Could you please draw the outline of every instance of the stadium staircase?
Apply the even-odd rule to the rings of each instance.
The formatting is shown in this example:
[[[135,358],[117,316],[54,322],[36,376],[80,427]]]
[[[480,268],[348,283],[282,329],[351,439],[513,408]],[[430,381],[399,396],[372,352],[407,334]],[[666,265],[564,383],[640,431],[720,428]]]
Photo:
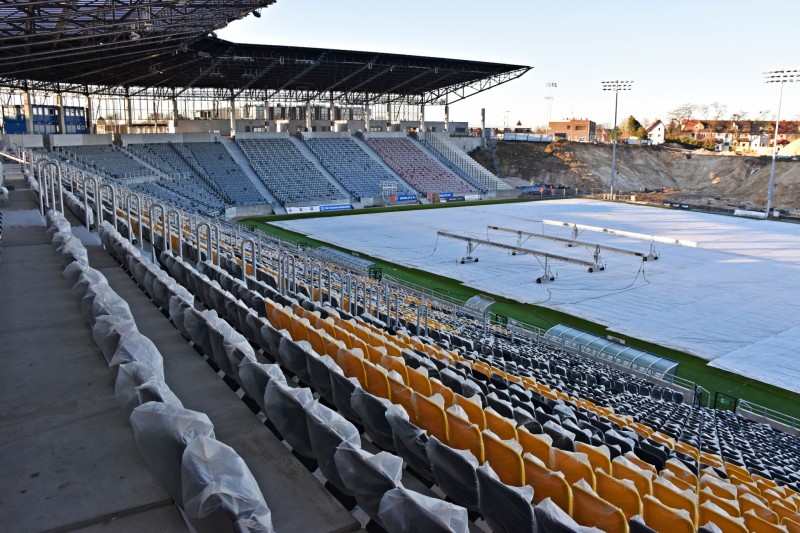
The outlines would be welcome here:
[[[344,188],[331,174],[322,164],[316,156],[306,144],[297,136],[293,135],[289,135],[288,139],[298,148],[305,158],[309,160],[330,183],[341,193],[343,198],[351,198],[351,193]]]
[[[491,137],[488,141],[491,158],[493,166],[494,167],[496,176],[500,178],[505,178],[499,163],[496,152],[496,146],[494,141]]]
[[[247,158],[233,139],[222,136],[221,140],[223,145],[236,163],[240,166],[253,185],[272,205],[275,214],[286,214],[286,210],[258,177],[252,168]]]
[[[421,140],[425,141],[437,152],[451,162],[468,175],[482,184],[490,191],[501,190],[508,190],[512,189],[509,185],[504,182],[480,165],[458,146],[450,142],[446,133],[426,132],[422,132],[418,134]]]

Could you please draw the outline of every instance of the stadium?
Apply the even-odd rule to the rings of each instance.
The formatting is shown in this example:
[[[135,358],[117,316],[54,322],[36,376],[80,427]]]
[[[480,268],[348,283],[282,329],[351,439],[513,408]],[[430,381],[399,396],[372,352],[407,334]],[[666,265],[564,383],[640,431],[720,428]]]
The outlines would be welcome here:
[[[566,188],[532,199],[468,155],[474,149],[494,150],[486,125],[473,137],[467,123],[450,120],[449,105],[524,77],[532,66],[374,52],[233,43],[213,33],[252,13],[268,17],[273,0],[178,1],[129,0],[110,2],[17,2],[0,7],[0,93],[3,97],[0,188],[0,355],[4,364],[1,516],[6,531],[232,531],[321,532],[610,531],[800,531],[800,462],[796,306],[800,227],[794,224],[702,213],[676,206],[646,206],[621,198],[596,199]],[[444,111],[444,121],[425,120],[433,106]]]

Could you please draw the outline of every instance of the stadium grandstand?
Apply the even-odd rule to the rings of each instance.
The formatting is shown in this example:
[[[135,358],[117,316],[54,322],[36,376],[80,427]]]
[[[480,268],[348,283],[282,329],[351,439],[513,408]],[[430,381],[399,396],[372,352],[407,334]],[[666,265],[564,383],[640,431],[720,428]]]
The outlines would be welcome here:
[[[530,67],[402,55],[228,43],[207,34],[268,5],[272,1],[165,2],[142,1],[24,2],[0,6],[0,77],[13,110],[4,111],[0,225],[0,328],[4,386],[0,516],[7,531],[381,531],[395,532],[540,531],[798,531],[800,527],[800,446],[793,428],[777,429],[735,413],[701,406],[698,387],[675,377],[675,364],[641,353],[613,364],[566,346],[563,328],[546,332],[490,322],[485,314],[372,275],[323,253],[261,234],[229,221],[244,214],[358,208],[366,197],[396,203],[401,197],[455,194],[492,198],[506,189],[435,140],[407,135],[408,124],[370,118],[375,107],[414,106],[424,118],[424,106],[456,101],[523,75]],[[158,102],[171,111],[158,118]],[[412,125],[425,134],[425,119]]]

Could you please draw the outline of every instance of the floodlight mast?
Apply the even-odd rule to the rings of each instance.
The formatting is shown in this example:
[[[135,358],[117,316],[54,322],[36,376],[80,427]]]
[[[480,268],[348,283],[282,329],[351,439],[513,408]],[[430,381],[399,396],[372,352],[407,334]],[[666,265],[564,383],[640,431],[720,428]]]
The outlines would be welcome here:
[[[773,150],[770,175],[768,186],[768,191],[766,211],[767,220],[772,210],[773,203],[776,162],[778,147],[778,142],[780,115],[782,103],[783,85],[787,82],[791,82],[800,81],[800,69],[782,69],[764,72],[764,83],[780,83],[778,112],[776,118],[773,146]]]
[[[552,101],[555,99],[552,95],[552,89],[557,87],[557,82],[549,82],[545,84],[547,88],[550,89],[550,94],[544,97],[547,102],[548,100],[548,118],[547,133],[550,134],[550,124],[552,121]]]
[[[610,189],[610,200],[614,200],[614,192],[616,181],[616,149],[618,133],[617,132],[617,123],[618,95],[619,91],[629,91],[634,81],[622,81],[616,80],[614,81],[606,81],[602,82],[602,89],[605,91],[614,91],[615,95],[614,122],[612,133],[613,137],[612,150],[611,182]]]

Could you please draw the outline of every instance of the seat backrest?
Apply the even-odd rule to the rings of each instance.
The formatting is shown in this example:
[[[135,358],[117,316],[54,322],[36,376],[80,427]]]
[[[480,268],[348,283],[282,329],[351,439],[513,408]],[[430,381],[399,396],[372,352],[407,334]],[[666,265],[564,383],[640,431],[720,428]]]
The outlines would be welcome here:
[[[483,431],[483,437],[485,457],[502,482],[510,486],[519,487],[525,485],[525,473],[521,454],[522,449],[518,442],[514,440],[502,440],[489,429]]]
[[[573,485],[573,517],[579,524],[596,527],[608,533],[628,533],[628,526],[626,517],[620,509],[614,505],[601,498],[585,481],[581,480]]]
[[[426,445],[429,438],[425,432],[410,421],[404,409],[398,405],[394,405],[387,408],[385,415],[391,429],[396,453],[405,460],[411,470],[418,476],[430,482],[434,482],[430,461],[427,455]]]
[[[430,437],[427,443],[427,453],[430,460],[433,473],[436,483],[446,495],[456,503],[476,512],[479,510],[479,498],[476,469],[480,465],[470,451],[452,449],[435,437]]]
[[[699,524],[705,524],[711,521],[716,525],[725,533],[749,533],[745,523],[745,519],[738,517],[732,517],[719,507],[708,500],[699,506]]]
[[[414,492],[402,487],[398,487],[386,492],[380,503],[379,514],[380,521],[388,531],[407,532],[419,531],[429,533],[467,533],[469,524],[468,513],[465,508],[444,501],[440,499],[427,496]]]
[[[479,489],[479,503],[481,515],[493,531],[499,533],[507,533],[526,532],[535,533],[537,529],[532,503],[533,489],[529,486],[513,487],[501,481],[498,475],[487,462],[477,469],[477,473]]]
[[[677,490],[671,486],[664,479],[658,478],[652,483],[653,491],[653,496],[657,498],[664,504],[675,509],[682,509],[688,512],[693,521],[696,523],[698,518],[697,511],[697,505],[696,496],[687,492],[682,492]]]
[[[643,512],[643,517],[646,524],[653,529],[660,532],[681,533],[694,533],[696,529],[695,525],[688,512],[684,511],[680,511],[667,506],[651,495],[647,494],[642,498]]]
[[[543,434],[533,434],[523,427],[517,427],[518,441],[523,448],[523,453],[530,453],[542,461],[544,464],[549,465],[550,459],[550,450],[552,446],[552,439],[549,435]]]
[[[486,420],[482,405],[478,402],[473,401],[459,394],[453,394],[453,403],[461,407],[467,414],[471,422],[472,422],[478,425],[481,431],[486,428]]]
[[[641,497],[652,494],[652,473],[644,471],[621,456],[616,458],[612,462],[612,475],[619,479],[629,479],[634,483]]]
[[[392,403],[399,405],[405,410],[408,415],[410,421],[415,424],[417,423],[416,413],[411,399],[414,392],[411,388],[391,377],[387,377],[390,391],[390,399]]]
[[[454,414],[450,408],[446,412],[448,427],[449,445],[454,448],[468,450],[472,452],[481,464],[485,461],[484,445],[482,435],[479,426]]]
[[[363,362],[365,370],[366,384],[365,389],[372,394],[381,398],[390,399],[391,397],[388,379],[387,375],[383,368],[377,366],[368,360],[364,360]]]
[[[621,509],[627,520],[642,513],[642,506],[641,499],[637,490],[632,481],[618,479],[598,468],[599,469],[595,469],[596,483],[596,491],[599,496],[605,500]]]
[[[347,377],[353,377],[358,380],[362,387],[366,387],[366,372],[363,357],[363,353],[358,349],[347,349],[343,348],[339,350],[338,359],[338,363]]]
[[[743,516],[747,530],[754,533],[786,533],[788,528],[780,526],[758,516],[755,512],[751,510],[744,513]]]
[[[527,484],[534,487],[534,502],[538,504],[545,499],[549,498],[565,512],[569,515],[572,515],[573,504],[571,487],[564,478],[563,474],[551,471],[546,465],[533,455],[527,453],[523,455],[523,464],[525,471],[525,478]]]
[[[611,462],[610,453],[608,447],[604,445],[600,446],[595,446],[577,441],[575,443],[575,451],[586,454],[594,470],[599,468],[607,474],[611,474]]]
[[[490,430],[504,440],[510,439],[514,440],[518,439],[516,427],[514,423],[509,419],[502,416],[489,407],[484,412],[486,420],[486,429]]]
[[[553,447],[550,450],[550,459],[549,466],[552,470],[562,472],[569,483],[574,486],[576,482],[582,479],[594,490],[595,484],[595,478],[592,466],[585,454],[577,452],[570,452]]]
[[[312,458],[314,457],[309,438],[305,412],[305,406],[314,399],[309,388],[289,387],[286,383],[276,380],[271,380],[267,386],[264,397],[264,410],[267,417],[275,426],[287,442],[302,456]]]
[[[420,394],[427,397],[431,395],[432,391],[429,379],[422,371],[407,366],[408,383],[410,387]]]
[[[430,434],[444,443],[449,442],[447,420],[444,409],[438,404],[431,399],[415,391],[412,394],[411,400],[414,410],[416,419],[420,426]]]

